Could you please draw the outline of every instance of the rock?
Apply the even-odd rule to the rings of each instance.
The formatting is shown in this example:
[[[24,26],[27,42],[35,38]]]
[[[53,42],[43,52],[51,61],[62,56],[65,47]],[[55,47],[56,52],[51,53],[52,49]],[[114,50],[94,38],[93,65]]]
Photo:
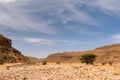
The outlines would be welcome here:
[[[15,63],[19,62],[26,63],[31,61],[19,51],[16,49],[12,47],[12,40],[7,38],[0,34],[0,64],[7,63]]]
[[[12,45],[12,41],[9,39],[0,34],[0,46],[9,47],[13,46]]]
[[[120,75],[113,75],[114,69],[120,69],[115,66],[93,66],[87,65],[85,66],[81,64],[63,64],[59,65],[55,64],[48,64],[47,66],[37,65],[27,65],[17,66],[18,65],[17,64],[12,65],[15,67],[10,68],[10,70],[4,69],[4,67],[0,67],[0,80],[120,80]],[[73,68],[73,65],[77,67],[82,66],[81,69],[79,69],[77,70]],[[86,74],[81,75],[80,72],[81,70]],[[105,72],[101,71],[101,69],[105,69],[106,70]],[[93,67],[95,71],[92,71]],[[119,64],[116,65],[120,66]],[[15,66],[13,65],[17,65]],[[92,74],[89,74],[90,73]]]

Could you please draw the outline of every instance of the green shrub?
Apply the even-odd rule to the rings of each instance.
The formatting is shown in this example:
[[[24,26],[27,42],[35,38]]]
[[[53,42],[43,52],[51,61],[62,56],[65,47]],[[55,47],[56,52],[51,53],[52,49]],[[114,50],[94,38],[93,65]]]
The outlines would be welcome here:
[[[47,61],[43,61],[42,64],[43,65],[47,65]]]
[[[81,62],[84,63],[89,64],[93,64],[93,63],[96,59],[96,55],[94,54],[83,54],[80,59]]]

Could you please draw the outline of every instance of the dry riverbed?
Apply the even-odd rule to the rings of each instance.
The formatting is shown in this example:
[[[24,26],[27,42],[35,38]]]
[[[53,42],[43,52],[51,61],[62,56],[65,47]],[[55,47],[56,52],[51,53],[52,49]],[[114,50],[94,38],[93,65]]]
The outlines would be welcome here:
[[[120,80],[120,65],[111,65],[113,66],[106,65],[102,66],[104,65],[92,65],[76,64],[54,64],[40,65],[42,64],[38,65],[31,65],[15,64],[7,64],[5,65],[1,65],[0,68],[0,80]]]

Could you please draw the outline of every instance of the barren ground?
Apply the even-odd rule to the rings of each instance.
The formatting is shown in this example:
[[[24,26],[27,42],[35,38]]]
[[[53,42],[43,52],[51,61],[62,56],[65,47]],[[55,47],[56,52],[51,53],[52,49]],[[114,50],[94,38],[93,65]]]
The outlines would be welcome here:
[[[36,65],[31,65],[15,64],[9,64],[1,65],[0,68],[0,80],[120,80],[120,65],[118,64],[110,66],[111,65],[93,65],[77,64],[78,63],[74,64],[65,64],[61,63],[61,64],[50,63],[46,65],[40,65],[42,64]]]

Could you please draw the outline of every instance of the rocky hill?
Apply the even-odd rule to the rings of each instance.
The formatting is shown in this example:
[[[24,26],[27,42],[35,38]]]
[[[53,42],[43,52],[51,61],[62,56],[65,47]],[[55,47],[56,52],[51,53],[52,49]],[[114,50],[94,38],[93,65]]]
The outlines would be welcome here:
[[[4,47],[8,47],[8,48],[12,47],[12,41],[9,39],[0,34],[0,46]]]
[[[105,63],[110,62],[111,62],[111,61],[115,63],[120,62],[120,44],[115,44],[113,45],[105,46],[97,48],[93,50],[82,52],[66,52],[53,54],[49,55],[45,60],[49,62],[80,62],[79,59],[80,58],[82,54],[92,53],[97,55],[97,59],[96,62],[101,62],[99,63],[103,62],[107,62]]]
[[[12,47],[12,40],[9,39],[0,34],[0,64],[7,63],[14,63],[19,62],[26,63],[30,61],[27,57],[21,54],[21,52]]]

